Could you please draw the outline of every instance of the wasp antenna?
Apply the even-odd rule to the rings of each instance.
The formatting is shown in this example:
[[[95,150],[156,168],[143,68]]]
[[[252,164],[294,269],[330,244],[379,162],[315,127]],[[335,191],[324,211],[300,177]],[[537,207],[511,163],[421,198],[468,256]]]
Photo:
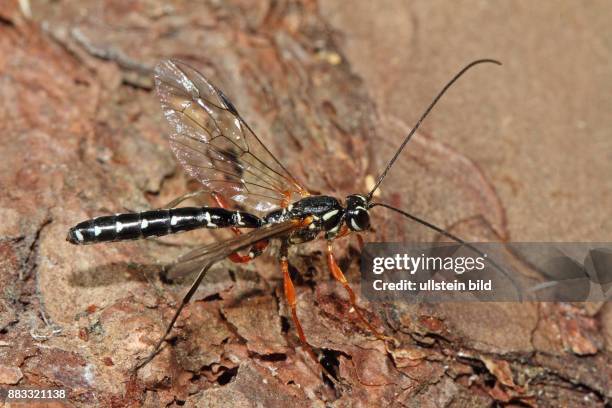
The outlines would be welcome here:
[[[436,96],[424,112],[411,130],[405,138],[393,157],[389,162],[382,173],[378,178],[374,186],[367,196],[368,200],[372,198],[374,193],[378,188],[392,166],[402,151],[413,135],[420,126],[422,122],[428,115],[433,108],[448,89],[467,71],[471,68],[479,64],[486,63],[491,63],[499,65],[503,65],[499,61],[491,59],[480,59],[472,62],[459,71],[442,89]]]
[[[513,285],[517,293],[519,301],[522,301],[522,294],[517,283],[511,275],[494,261],[488,257],[481,251],[471,244],[442,228],[402,210],[384,203],[373,203],[368,206],[368,209],[378,206],[386,208],[398,213],[437,232],[465,246],[473,251],[481,257],[486,257],[488,262],[505,276]]]

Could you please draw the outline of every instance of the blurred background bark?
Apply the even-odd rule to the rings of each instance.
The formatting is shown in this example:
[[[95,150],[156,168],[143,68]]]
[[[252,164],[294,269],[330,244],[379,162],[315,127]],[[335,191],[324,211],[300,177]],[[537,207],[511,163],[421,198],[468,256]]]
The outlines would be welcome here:
[[[138,356],[146,355],[162,332],[185,288],[160,281],[159,268],[193,245],[223,236],[199,231],[167,239],[76,248],[64,241],[67,229],[78,221],[102,214],[158,207],[197,185],[175,164],[164,135],[168,132],[152,90],[151,71],[158,60],[175,56],[190,63],[215,80],[278,157],[310,190],[338,196],[365,191],[431,98],[458,69],[473,59],[489,57],[503,61],[504,67],[478,67],[456,85],[428,119],[380,189],[384,199],[472,240],[557,241],[611,241],[612,129],[611,8],[608,2],[546,3],[307,1],[7,1],[0,3],[0,343],[0,385],[61,387],[71,390],[67,406],[288,406],[489,406],[493,403],[542,406],[604,406],[612,396],[612,307],[608,304],[367,304],[369,319],[399,343],[389,351],[358,322],[341,287],[328,277],[320,244],[305,245],[290,254],[298,285],[300,315],[309,341],[323,353],[326,365],[342,379],[341,387],[322,382],[298,341],[282,296],[280,276],[272,256],[246,266],[219,264],[188,306],[164,351],[134,379],[127,372]],[[429,230],[379,212],[373,220],[376,230],[366,240],[424,240],[436,238]],[[340,252],[341,264],[357,289],[359,255],[350,238]]]

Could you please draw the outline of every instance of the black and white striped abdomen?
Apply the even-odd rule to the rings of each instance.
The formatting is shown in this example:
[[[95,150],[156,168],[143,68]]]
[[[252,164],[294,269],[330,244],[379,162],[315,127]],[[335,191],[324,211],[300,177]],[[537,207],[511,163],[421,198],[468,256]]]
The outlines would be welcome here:
[[[79,223],[68,231],[67,240],[74,244],[86,244],[144,238],[154,236],[159,236],[201,228],[222,228],[226,227],[253,228],[260,227],[263,223],[261,219],[249,213],[228,210],[221,208],[195,207],[183,207],[179,208],[154,210],[137,213],[130,213],[99,217]]]

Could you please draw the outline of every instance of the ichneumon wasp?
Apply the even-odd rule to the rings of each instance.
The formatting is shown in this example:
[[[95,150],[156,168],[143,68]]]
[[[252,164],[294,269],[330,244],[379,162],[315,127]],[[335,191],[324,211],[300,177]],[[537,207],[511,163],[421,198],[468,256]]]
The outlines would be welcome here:
[[[375,207],[387,208],[426,226],[482,255],[477,249],[447,231],[409,213],[384,203],[373,202],[373,196],[402,151],[427,115],[450,86],[472,67],[482,63],[502,64],[492,59],[481,59],[472,62],[459,71],[436,96],[409,133],[367,194],[353,194],[346,197],[344,203],[331,196],[313,195],[292,176],[256,135],[226,96],[195,69],[180,61],[168,60],[159,63],[155,70],[155,84],[164,114],[174,131],[169,138],[171,149],[188,174],[203,183],[204,189],[181,196],[162,209],[100,217],[81,222],[69,230],[67,240],[74,244],[89,244],[159,236],[201,228],[230,228],[237,234],[233,238],[199,247],[180,257],[170,268],[170,273],[196,269],[200,272],[181,302],[168,326],[152,352],[135,367],[140,368],[156,355],[184,307],[188,303],[211,266],[216,262],[226,258],[239,263],[248,262],[261,254],[272,239],[281,241],[279,261],[283,277],[285,294],[299,338],[311,356],[317,360],[305,336],[296,312],[296,292],[289,273],[287,254],[290,246],[314,240],[322,235],[327,242],[326,249],[327,264],[332,276],[342,284],[359,319],[381,340],[388,339],[366,320],[356,303],[356,297],[334,257],[333,244],[336,239],[368,230],[370,226],[369,211]],[[218,207],[177,207],[181,202],[201,194],[211,194]],[[239,210],[230,209],[230,202],[238,206]],[[250,229],[246,234],[241,229]]]

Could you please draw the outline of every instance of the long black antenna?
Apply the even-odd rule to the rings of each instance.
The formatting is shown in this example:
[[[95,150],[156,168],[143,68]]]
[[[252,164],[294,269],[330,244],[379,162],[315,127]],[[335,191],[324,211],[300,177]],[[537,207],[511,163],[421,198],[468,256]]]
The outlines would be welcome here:
[[[472,62],[466,66],[453,77],[436,96],[421,116],[412,129],[408,134],[395,154],[377,180],[376,183],[367,196],[369,202],[371,199],[374,193],[378,188],[392,166],[402,151],[413,135],[420,126],[422,122],[428,115],[432,109],[447,90],[467,71],[474,66],[483,63],[491,63],[499,65],[503,65],[499,61],[491,59],[480,59]]]
[[[382,203],[372,203],[367,207],[370,208],[377,206],[386,208],[396,212],[441,234],[467,247],[482,257],[486,257],[488,262],[498,270],[506,277],[510,280],[517,292],[519,301],[522,301],[522,294],[516,281],[511,276],[511,275],[495,262],[474,246],[451,233],[431,223],[395,207]]]

